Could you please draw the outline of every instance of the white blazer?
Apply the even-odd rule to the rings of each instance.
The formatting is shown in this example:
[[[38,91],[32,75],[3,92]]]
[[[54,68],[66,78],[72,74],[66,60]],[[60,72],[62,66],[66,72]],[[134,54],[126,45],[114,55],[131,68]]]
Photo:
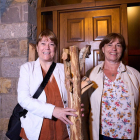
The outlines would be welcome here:
[[[38,140],[42,125],[43,121],[43,118],[46,118],[51,119],[52,117],[52,113],[54,109],[55,106],[45,102],[47,101],[45,91],[44,93],[44,89],[38,99],[33,99],[32,97],[40,85],[43,80],[43,77],[41,68],[39,60],[39,57],[37,60],[32,62],[28,62],[22,65],[20,69],[20,74],[18,84],[18,90],[17,88],[18,96],[18,102],[23,108],[28,110],[28,113],[26,114],[26,118],[21,117],[21,122],[22,128],[24,128],[26,135],[29,140]],[[57,84],[58,85],[64,107],[67,107],[67,92],[65,88],[64,80],[64,68],[63,64],[57,63],[55,68],[53,72],[54,77],[55,77]]]

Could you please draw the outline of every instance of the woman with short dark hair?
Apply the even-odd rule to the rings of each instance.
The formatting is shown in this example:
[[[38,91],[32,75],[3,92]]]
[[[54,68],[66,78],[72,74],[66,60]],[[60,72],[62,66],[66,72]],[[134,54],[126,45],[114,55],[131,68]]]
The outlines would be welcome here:
[[[140,73],[135,69],[129,66],[123,64],[121,61],[124,55],[126,47],[124,39],[122,35],[115,33],[111,33],[104,37],[99,46],[100,50],[100,56],[103,62],[92,69],[89,76],[90,80],[95,82],[95,88],[90,97],[91,111],[91,118],[92,134],[93,140],[123,140],[121,139],[130,140],[134,140],[138,139],[138,121],[139,117],[137,116],[139,103],[140,93],[139,91],[140,87]]]
[[[120,58],[121,61],[124,56],[125,50],[126,50],[126,46],[124,38],[121,34],[115,33],[111,33],[109,34],[108,35],[104,37],[99,46],[99,50],[100,60],[104,60],[103,61],[105,60],[105,56],[102,50],[102,48],[103,48],[106,43],[107,45],[110,41],[114,41],[117,37],[118,38],[120,45],[121,43],[122,51],[122,56]]]

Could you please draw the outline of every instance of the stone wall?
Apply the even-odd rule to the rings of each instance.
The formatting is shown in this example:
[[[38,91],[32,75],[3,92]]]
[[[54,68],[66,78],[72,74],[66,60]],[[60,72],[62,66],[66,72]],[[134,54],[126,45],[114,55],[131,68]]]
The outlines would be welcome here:
[[[5,135],[7,128],[9,120],[10,115],[11,116],[13,108],[14,108],[17,103],[17,86],[20,66],[24,63],[28,61],[28,45],[31,41],[31,43],[35,43],[36,39],[37,22],[36,21],[36,0],[0,0],[0,140],[6,140],[8,139]]]

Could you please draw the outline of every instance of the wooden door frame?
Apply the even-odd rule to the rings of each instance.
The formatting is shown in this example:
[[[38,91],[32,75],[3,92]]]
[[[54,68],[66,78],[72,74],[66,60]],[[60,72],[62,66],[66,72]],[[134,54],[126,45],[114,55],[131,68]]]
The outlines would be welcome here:
[[[43,0],[38,0],[37,11],[37,37],[42,30],[41,15],[42,12],[46,12],[51,11],[53,12],[53,31],[57,36],[58,40],[60,40],[60,32],[58,26],[59,28],[60,18],[60,13],[67,12],[78,11],[93,10],[100,9],[104,9],[118,7],[120,8],[120,22],[121,29],[120,33],[124,36],[126,43],[127,48],[128,46],[128,33],[127,16],[127,4],[130,3],[135,3],[140,2],[140,0],[122,0],[104,1],[98,1],[85,3],[81,3],[68,5],[50,6],[51,7],[41,7],[41,2],[42,4]],[[58,44],[57,55],[56,61],[58,61],[59,63],[60,53],[60,48]],[[125,53],[125,61],[127,65],[128,63],[128,48]]]

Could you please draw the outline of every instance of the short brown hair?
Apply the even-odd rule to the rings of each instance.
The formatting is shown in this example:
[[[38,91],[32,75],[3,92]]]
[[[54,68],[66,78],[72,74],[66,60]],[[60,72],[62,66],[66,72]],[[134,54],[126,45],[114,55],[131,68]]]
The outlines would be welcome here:
[[[103,61],[105,60],[105,57],[103,51],[102,53],[102,48],[103,48],[106,43],[107,45],[110,41],[114,40],[113,41],[117,38],[118,38],[119,42],[121,45],[123,50],[122,53],[120,60],[122,60],[123,56],[124,58],[124,54],[126,47],[126,46],[124,38],[121,34],[117,33],[111,33],[107,35],[106,35],[101,42],[99,46],[99,50],[100,60]]]
[[[56,36],[51,30],[47,29],[47,30],[42,31],[39,36],[37,40],[36,46],[37,44],[38,46],[38,44],[42,39],[43,37],[47,37],[52,41],[53,41],[56,46],[58,45],[58,41]]]

